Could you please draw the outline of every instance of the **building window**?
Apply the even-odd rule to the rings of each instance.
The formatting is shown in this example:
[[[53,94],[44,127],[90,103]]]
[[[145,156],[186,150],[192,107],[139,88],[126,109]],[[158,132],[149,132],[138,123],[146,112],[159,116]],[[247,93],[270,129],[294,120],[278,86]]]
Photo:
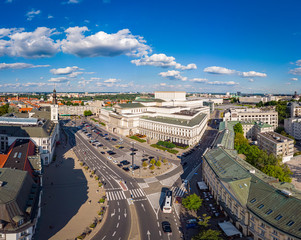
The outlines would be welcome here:
[[[263,237],[265,236],[265,231],[264,230],[260,230],[260,234],[259,235]]]

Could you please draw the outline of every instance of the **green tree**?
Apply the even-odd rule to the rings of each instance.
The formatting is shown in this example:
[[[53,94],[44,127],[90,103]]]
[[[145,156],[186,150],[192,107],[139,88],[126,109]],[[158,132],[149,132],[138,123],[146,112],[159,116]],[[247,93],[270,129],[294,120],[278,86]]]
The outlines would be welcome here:
[[[182,203],[185,208],[189,210],[197,211],[202,205],[202,200],[199,196],[194,193],[195,194],[192,194],[186,197],[182,200]]]
[[[199,225],[203,227],[207,227],[210,225],[209,222],[210,218],[211,220],[211,216],[206,215],[208,214],[203,214],[200,221],[198,222],[198,226]]]
[[[156,162],[156,165],[159,169],[161,166],[161,161],[159,160]]]
[[[145,161],[143,161],[142,165],[145,169],[148,165],[149,164]]]
[[[154,164],[153,166],[152,164],[149,168],[151,169],[149,170],[154,170],[155,168]]]
[[[88,111],[84,111],[84,116],[91,116],[92,114],[91,110],[86,110]]]
[[[168,162],[168,160],[164,158],[163,161],[163,162],[165,166]]]
[[[236,133],[240,133],[243,134],[244,132],[243,133],[243,128],[241,123],[236,123],[238,124],[235,124],[233,128],[235,133],[236,135]]]
[[[156,161],[155,160],[153,157],[150,161],[150,164],[153,165],[154,165]]]
[[[220,240],[224,239],[220,237],[221,233],[221,232],[217,230],[207,229],[209,230],[204,230],[202,231],[197,235],[193,237],[192,236],[192,240]]]
[[[84,106],[84,102],[82,100],[81,105],[82,106]]]

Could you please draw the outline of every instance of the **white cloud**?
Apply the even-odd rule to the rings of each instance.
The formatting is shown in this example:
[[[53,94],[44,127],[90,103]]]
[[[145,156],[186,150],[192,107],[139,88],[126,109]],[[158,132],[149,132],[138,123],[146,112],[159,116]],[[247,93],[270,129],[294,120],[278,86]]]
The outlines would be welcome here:
[[[147,54],[152,50],[149,46],[145,44],[145,40],[141,37],[132,35],[128,29],[124,29],[117,32],[113,34],[109,34],[102,31],[98,32],[94,35],[86,36],[82,33],[89,31],[87,27],[71,27],[66,30],[67,38],[61,41],[61,47],[63,52],[67,53],[72,54],[79,57],[87,57],[110,56],[126,55],[133,56],[142,56]]]
[[[105,82],[107,81],[102,82],[98,82],[95,84],[99,87],[104,87],[113,88],[111,87],[118,88],[126,88],[133,87],[134,85],[134,83],[132,82],[124,84],[118,83],[117,83],[113,80],[114,81],[109,81]],[[109,78],[108,80],[110,80]]]
[[[236,70],[233,70],[222,67],[214,66],[210,66],[212,67],[208,67],[204,69],[204,72],[214,74],[224,74],[228,75],[235,74],[236,72]]]
[[[111,78],[106,80],[105,79],[104,83],[115,83],[120,81],[120,80],[113,78]]]
[[[69,1],[65,3],[69,4],[76,4],[80,2],[79,0],[67,0]]]
[[[51,78],[50,80],[47,81],[51,82],[56,83],[61,83],[68,82],[68,78],[66,77],[59,77],[55,78]]]
[[[55,69],[51,69],[50,71],[52,74],[59,75],[67,75],[72,73],[79,69],[79,67],[75,66],[71,67],[68,67]]]
[[[301,66],[301,60],[297,60],[295,63],[297,66]]]
[[[134,64],[137,66],[154,66],[166,68],[169,67],[173,67],[177,69],[184,70],[198,69],[197,68],[197,66],[193,63],[189,64],[186,66],[184,66],[176,62],[174,57],[171,56],[169,57],[164,54],[154,54],[150,56],[145,56],[140,59],[133,60],[130,62]]]
[[[194,78],[189,80],[192,82],[200,83],[204,83],[208,82],[208,79],[202,78]]]
[[[166,86],[167,84],[165,83],[161,83],[158,85],[162,86]]]
[[[36,65],[25,63],[0,63],[0,70],[7,69],[18,69],[35,68],[44,67],[48,67],[51,65]]]
[[[185,77],[181,76],[180,72],[175,70],[170,70],[166,72],[163,72],[159,73],[159,75],[170,80],[177,80],[186,81],[187,79],[187,77]]]
[[[48,15],[48,19],[50,19],[55,18],[51,15]]]
[[[243,77],[265,77],[268,75],[264,73],[261,73],[253,71],[248,71],[250,72],[242,72],[241,75]]]
[[[291,78],[292,81],[298,81],[298,78]]]
[[[49,37],[55,33],[55,29],[51,29],[44,27],[40,27],[32,32],[24,32],[24,29],[15,29],[15,28],[7,30],[8,29],[0,29],[0,53],[0,57],[6,55],[14,57],[34,58],[49,57],[54,55],[60,51],[60,47],[59,42],[55,42],[54,40]],[[4,36],[10,39],[8,40],[1,40]]]
[[[254,82],[254,79],[251,78],[247,80],[250,82]]]
[[[208,82],[208,84],[213,85],[237,85],[240,84],[233,81],[224,82],[220,81],[215,81],[211,82]]]
[[[36,16],[40,14],[42,12],[40,10],[36,10],[32,9],[32,10],[26,13],[27,19],[29,21],[30,21]]]
[[[290,74],[297,75],[301,75],[301,67],[293,69],[292,68],[289,72]]]
[[[6,0],[6,3],[12,3],[14,1],[12,0]]]
[[[92,77],[91,80],[101,80],[103,78],[96,77]]]
[[[67,75],[67,76],[72,78],[76,78],[77,76],[83,74],[83,72],[73,72]]]

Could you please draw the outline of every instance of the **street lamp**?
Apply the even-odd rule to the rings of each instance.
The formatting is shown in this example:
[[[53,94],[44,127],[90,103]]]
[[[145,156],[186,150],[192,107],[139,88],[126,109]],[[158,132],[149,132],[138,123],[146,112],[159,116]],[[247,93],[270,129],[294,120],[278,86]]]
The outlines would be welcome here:
[[[130,142],[132,143],[132,155],[131,153],[132,157],[132,170],[133,172],[134,162],[134,142]]]

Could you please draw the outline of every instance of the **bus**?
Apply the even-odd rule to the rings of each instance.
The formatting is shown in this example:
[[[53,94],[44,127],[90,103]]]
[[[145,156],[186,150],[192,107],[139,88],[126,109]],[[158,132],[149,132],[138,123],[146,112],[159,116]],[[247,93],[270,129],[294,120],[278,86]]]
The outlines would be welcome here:
[[[172,211],[172,191],[167,191],[164,204],[163,208],[163,212],[166,213],[171,213]]]

